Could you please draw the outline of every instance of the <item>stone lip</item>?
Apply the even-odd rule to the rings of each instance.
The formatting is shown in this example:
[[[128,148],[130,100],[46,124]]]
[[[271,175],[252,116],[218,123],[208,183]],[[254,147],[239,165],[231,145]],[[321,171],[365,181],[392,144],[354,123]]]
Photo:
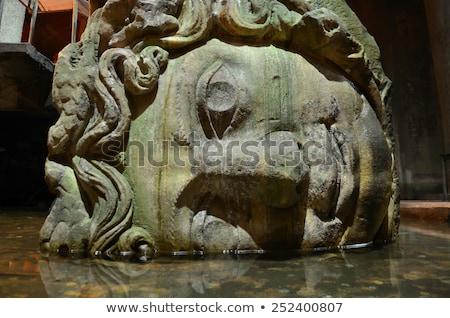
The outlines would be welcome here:
[[[45,56],[36,50],[34,46],[29,43],[0,43],[0,54],[3,55],[9,54],[14,55],[26,55],[31,59],[38,63],[46,70],[53,73],[54,67],[54,63]]]
[[[266,192],[270,190],[263,177],[247,178],[218,175],[205,178],[195,179],[184,190],[178,199],[177,208],[188,208],[192,216],[191,238],[202,237],[194,240],[194,246],[207,246],[210,242],[217,241],[223,242],[223,246],[215,246],[214,252],[222,250],[275,250],[280,249],[284,251],[300,249],[304,228],[304,223],[306,212],[306,194],[300,192],[305,192],[306,188],[302,187],[297,191],[296,183],[292,183],[292,180],[274,179],[269,181],[281,189],[292,187],[292,197],[287,198],[282,202],[270,200],[271,194]],[[214,236],[206,235],[209,228],[213,229]],[[230,240],[236,240],[236,244],[230,244]],[[218,235],[220,231],[225,232],[224,236]],[[288,206],[273,206],[285,204],[289,202]],[[258,184],[263,184],[263,188],[258,188]],[[202,244],[195,243],[202,240]],[[235,239],[230,237],[234,235]]]

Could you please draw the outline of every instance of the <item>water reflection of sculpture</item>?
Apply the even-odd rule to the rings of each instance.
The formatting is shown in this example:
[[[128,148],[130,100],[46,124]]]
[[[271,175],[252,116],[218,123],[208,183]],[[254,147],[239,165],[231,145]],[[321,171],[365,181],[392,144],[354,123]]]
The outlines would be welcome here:
[[[389,117],[386,105],[390,89],[389,81],[380,71],[378,61],[369,60],[361,43],[374,41],[365,37],[359,43],[348,31],[341,19],[327,8],[317,8],[307,1],[213,1],[111,1],[94,9],[82,40],[65,48],[60,55],[54,76],[53,97],[61,116],[49,133],[49,156],[46,167],[47,182],[57,197],[41,233],[42,249],[60,252],[86,250],[91,253],[168,251],[180,253],[252,250],[304,250],[319,247],[335,247],[389,240],[396,236],[398,228],[398,190],[394,164]]]
[[[212,257],[190,258],[160,258],[143,262],[115,262],[99,259],[84,260],[55,257],[39,260],[39,271],[46,290],[49,297],[128,297],[132,298],[207,297],[242,297],[246,298],[289,297],[392,297],[417,294],[422,286],[406,282],[403,277],[404,271],[399,264],[401,250],[391,245],[388,250],[327,253],[282,259],[261,259],[254,255],[237,256],[231,255],[221,255]]]

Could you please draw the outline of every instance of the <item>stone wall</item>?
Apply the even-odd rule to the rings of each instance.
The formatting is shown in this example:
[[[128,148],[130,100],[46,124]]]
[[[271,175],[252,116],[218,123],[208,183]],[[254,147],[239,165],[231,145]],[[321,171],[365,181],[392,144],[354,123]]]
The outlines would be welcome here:
[[[448,106],[444,107],[444,99],[449,97],[441,95],[443,101],[440,106],[437,87],[443,85],[443,79],[448,78],[448,66],[445,74],[438,74],[434,71],[441,68],[445,53],[438,53],[441,48],[437,46],[444,43],[437,39],[445,37],[445,26],[438,21],[444,21],[431,17],[440,12],[449,12],[450,1],[426,0],[432,23],[428,24],[427,16],[423,0],[368,0],[364,1],[347,0],[348,4],[352,7],[378,43],[381,50],[383,65],[387,74],[394,82],[392,101],[392,113],[396,144],[397,161],[400,181],[402,199],[438,199],[442,197],[442,179],[440,157],[446,150],[444,137],[446,129],[442,129],[448,121]],[[448,53],[448,35],[446,48]],[[436,55],[432,55],[432,46]],[[445,91],[442,87],[441,92]]]
[[[446,0],[428,0],[424,2],[427,16],[431,48],[439,102],[441,106],[442,118],[444,137],[444,148],[446,153],[450,152],[450,111],[449,107],[450,103],[450,39],[449,35],[450,27],[450,3]]]
[[[16,43],[21,42],[23,25],[25,16],[25,8],[19,1],[9,0],[0,0],[0,42],[5,43]]]

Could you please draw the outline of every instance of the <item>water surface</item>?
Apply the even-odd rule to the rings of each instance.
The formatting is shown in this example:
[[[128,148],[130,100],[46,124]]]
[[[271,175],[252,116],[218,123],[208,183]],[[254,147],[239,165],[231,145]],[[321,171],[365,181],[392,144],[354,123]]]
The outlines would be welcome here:
[[[317,254],[291,257],[243,256],[226,255],[213,257],[164,257],[143,261],[113,261],[100,259],[69,257],[46,257],[39,252],[39,231],[47,212],[2,210],[0,214],[0,297],[186,297],[249,297],[384,297],[450,297],[450,226],[448,222],[402,218],[399,237],[396,242],[383,247],[354,251],[322,252]]]

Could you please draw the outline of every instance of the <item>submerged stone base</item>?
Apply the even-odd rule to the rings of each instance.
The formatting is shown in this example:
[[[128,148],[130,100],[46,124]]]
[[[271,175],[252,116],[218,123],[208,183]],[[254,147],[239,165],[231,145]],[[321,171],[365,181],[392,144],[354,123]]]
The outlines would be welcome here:
[[[61,117],[49,131],[49,156],[46,167],[47,181],[57,197],[41,233],[42,247],[47,250],[86,251],[90,253],[151,253],[158,251],[173,253],[234,253],[270,251],[295,251],[362,246],[395,238],[398,230],[398,194],[389,118],[385,102],[388,98],[390,83],[376,60],[369,65],[363,43],[350,34],[342,20],[333,12],[304,1],[137,1],[134,7],[119,1],[108,1],[93,13],[82,41],[68,46],[58,59],[52,97]]]

